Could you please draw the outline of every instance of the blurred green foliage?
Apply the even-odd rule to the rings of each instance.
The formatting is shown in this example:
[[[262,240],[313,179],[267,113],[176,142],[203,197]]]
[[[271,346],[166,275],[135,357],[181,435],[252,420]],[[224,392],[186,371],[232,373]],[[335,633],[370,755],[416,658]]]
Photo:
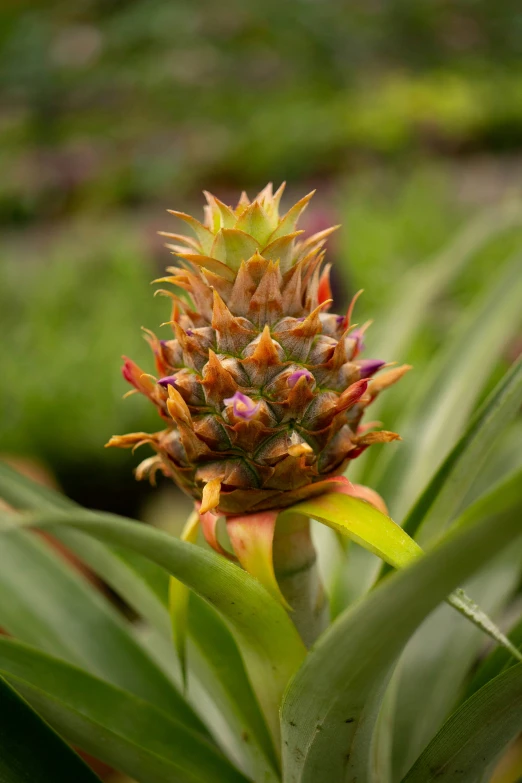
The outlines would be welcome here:
[[[522,141],[522,8],[516,0],[496,0],[493,14],[489,0],[464,0],[454,3],[411,0],[356,2],[333,0],[224,0],[218,4],[212,0],[131,0],[81,0],[75,3],[5,0],[0,11],[0,97],[3,107],[0,137],[3,176],[0,182],[0,218],[20,221],[121,203],[133,204],[167,196],[174,185],[180,195],[217,180],[241,187],[267,179],[292,179],[342,170],[366,154],[391,156],[419,150],[461,151],[485,148],[512,149]]]
[[[114,220],[93,232],[93,225],[75,224],[51,240],[37,242],[31,247],[15,242],[6,250],[1,269],[1,318],[4,336],[7,332],[11,338],[0,343],[1,362],[3,378],[0,387],[2,417],[2,449],[41,456],[51,461],[80,460],[93,452],[103,458],[103,444],[114,431],[133,426],[134,399],[122,404],[121,396],[126,390],[119,374],[120,356],[125,350],[141,361],[149,358],[148,348],[140,337],[140,324],[156,325],[165,315],[152,296],[150,285],[154,270],[143,262],[144,252],[137,236]],[[147,411],[137,417],[147,423]]]

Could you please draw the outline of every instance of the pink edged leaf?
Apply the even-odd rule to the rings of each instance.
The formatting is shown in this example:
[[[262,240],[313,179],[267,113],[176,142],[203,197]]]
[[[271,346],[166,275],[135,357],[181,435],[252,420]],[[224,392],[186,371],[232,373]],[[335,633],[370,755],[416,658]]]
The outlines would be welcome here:
[[[182,676],[183,686],[186,691],[187,683],[186,644],[188,617],[189,588],[183,583],[171,575],[169,581],[169,610],[171,621],[174,645],[178,656]],[[194,511],[189,517],[181,533],[181,540],[194,544],[197,539],[200,521],[198,512]]]
[[[335,488],[335,491],[363,500],[369,503],[382,513],[388,516],[388,509],[381,495],[369,487],[359,484],[354,484],[345,479],[346,483],[340,484]]]
[[[388,516],[372,504],[376,499],[370,500],[369,492],[374,495],[373,491],[368,488],[350,484],[346,479],[332,486],[332,491],[307,500],[280,512],[280,517],[287,513],[300,513],[322,522],[337,532],[349,537],[353,541],[374,554],[396,569],[404,568],[424,555],[424,551],[407,533]],[[445,601],[518,659],[522,661],[522,656],[483,610],[463,591],[458,588]],[[366,496],[361,500],[361,489]]]
[[[209,511],[203,514],[199,513],[199,519],[201,523],[202,531],[205,539],[209,545],[218,553],[230,559],[234,559],[233,555],[232,555],[223,548],[218,539],[217,534],[217,524],[220,516]],[[197,507],[200,504],[196,504]]]
[[[281,603],[290,612],[291,608],[282,594],[276,579],[273,564],[273,541],[278,512],[269,510],[240,516],[234,516],[227,518],[227,531],[234,551],[242,567],[259,581],[273,597]]]
[[[360,500],[362,488],[352,485],[346,480],[332,484],[332,491],[304,501],[291,508],[291,512],[305,514],[323,523],[377,555],[386,562],[396,568],[404,567],[422,555],[423,551],[404,530],[389,517],[369,502],[369,496]],[[284,510],[281,514],[289,513]]]

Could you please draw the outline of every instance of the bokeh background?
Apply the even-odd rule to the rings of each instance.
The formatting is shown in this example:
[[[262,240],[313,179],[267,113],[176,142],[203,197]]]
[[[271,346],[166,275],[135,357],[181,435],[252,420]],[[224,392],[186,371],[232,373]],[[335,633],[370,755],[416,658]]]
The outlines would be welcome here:
[[[355,289],[366,288],[358,313],[376,319],[399,290],[404,273],[438,255],[470,219],[478,221],[520,195],[522,164],[522,7],[517,0],[393,0],[184,0],[77,0],[73,3],[3,0],[0,11],[0,217],[3,229],[0,244],[0,450],[4,456],[47,469],[71,496],[88,505],[140,516],[149,496],[148,487],[135,483],[130,470],[139,458],[102,447],[112,434],[157,427],[155,413],[142,398],[120,399],[126,388],[119,371],[123,352],[148,367],[149,356],[139,327],[158,329],[169,307],[148,284],[171,261],[156,230],[176,230],[165,208],[200,210],[202,187],[231,203],[243,188],[253,194],[269,181],[288,181],[289,198],[319,189],[304,224],[311,231],[342,221],[343,227],[331,242],[338,307],[344,307]],[[496,260],[522,245],[522,231],[515,227],[489,244],[437,303],[407,356],[383,357],[414,361],[419,374],[475,292],[494,280]],[[515,337],[498,358],[498,375],[521,349]],[[393,390],[396,406],[407,403],[407,396]]]

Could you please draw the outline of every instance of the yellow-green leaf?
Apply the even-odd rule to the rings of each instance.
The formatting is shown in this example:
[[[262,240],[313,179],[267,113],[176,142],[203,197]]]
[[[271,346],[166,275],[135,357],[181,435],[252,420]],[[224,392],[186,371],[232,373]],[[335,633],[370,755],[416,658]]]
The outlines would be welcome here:
[[[331,492],[296,505],[281,514],[296,513],[305,514],[322,522],[338,532],[345,535],[395,568],[399,569],[408,565],[423,556],[423,550],[405,531],[390,518],[367,502],[345,494]],[[517,659],[522,660],[518,651],[488,616],[463,590],[459,589],[447,597],[447,602],[490,637],[503,646]]]
[[[323,523],[377,555],[395,568],[404,567],[423,554],[421,547],[398,525],[390,518],[365,501],[339,493],[328,493],[292,506],[291,513],[305,514]],[[281,516],[291,511],[282,511]]]

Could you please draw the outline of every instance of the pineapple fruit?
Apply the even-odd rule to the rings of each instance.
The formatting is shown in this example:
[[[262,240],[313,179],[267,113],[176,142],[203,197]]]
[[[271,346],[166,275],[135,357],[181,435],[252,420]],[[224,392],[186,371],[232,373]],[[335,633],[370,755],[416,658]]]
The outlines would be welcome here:
[[[124,378],[154,403],[165,426],[153,435],[141,432],[111,438],[108,446],[129,447],[149,444],[156,453],[138,466],[137,477],[154,479],[157,470],[169,477],[198,503],[201,515],[209,511],[229,516],[281,508],[333,488],[332,480],[344,472],[349,462],[372,444],[396,440],[397,434],[361,426],[362,414],[380,392],[399,379],[408,367],[396,367],[375,376],[386,364],[381,360],[360,359],[365,329],[351,323],[354,300],[345,316],[328,313],[332,303],[328,265],[323,267],[324,245],[334,227],[304,239],[296,224],[313,194],[305,196],[280,218],[279,207],[284,184],[274,194],[269,184],[251,202],[244,192],[234,209],[207,192],[204,223],[184,213],[171,212],[189,226],[195,236],[164,233],[174,243],[166,245],[180,260],[179,265],[168,268],[169,275],[160,281],[175,285],[173,291],[160,291],[171,297],[173,340],[160,340],[150,332],[146,334],[155,358],[157,377],[145,373],[128,358],[123,367]]]

